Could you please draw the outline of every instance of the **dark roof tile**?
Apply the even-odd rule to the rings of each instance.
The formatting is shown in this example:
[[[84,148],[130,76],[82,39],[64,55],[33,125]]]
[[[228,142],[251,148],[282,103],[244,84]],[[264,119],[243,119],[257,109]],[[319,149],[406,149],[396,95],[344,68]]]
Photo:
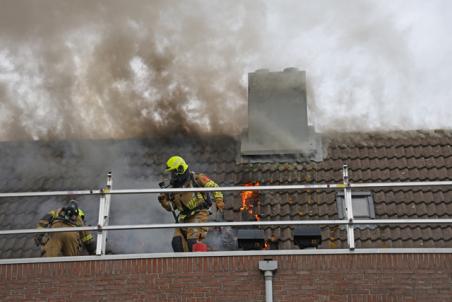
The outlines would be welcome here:
[[[443,191],[439,190],[438,190],[434,192],[433,193],[433,202],[437,205],[443,204],[444,206],[445,199]]]
[[[289,216],[290,218],[291,213],[291,209],[290,204],[286,203],[284,203],[283,205],[282,203],[280,210],[280,214],[282,217],[286,217]],[[290,219],[291,218],[287,219],[290,220]]]
[[[444,164],[445,166],[450,168],[451,166],[452,168],[452,156],[447,156],[449,157],[444,157]]]
[[[279,244],[279,249],[285,250],[286,249],[292,249],[294,248],[293,243],[289,240],[285,240],[287,241],[280,241]]]
[[[407,147],[406,145],[404,149],[405,153],[405,157],[408,158],[416,157],[415,148],[416,147],[412,145],[408,145]]]
[[[280,240],[285,241],[294,239],[293,238],[293,233],[291,228],[289,227],[284,227],[282,228],[281,229]]]
[[[435,157],[435,163],[436,167],[441,168],[446,167],[448,166],[446,160],[447,159],[442,156],[438,156],[440,157]]]
[[[421,238],[425,240],[432,239],[433,235],[432,228],[430,227],[423,227],[421,228],[422,232],[422,236]]]
[[[388,181],[394,182],[399,181],[402,179],[399,169],[393,169],[389,170],[389,177]]]
[[[449,144],[442,145],[441,148],[440,154],[444,157],[452,157],[452,144],[449,143]]]
[[[424,239],[428,239],[430,238],[435,241],[439,241],[444,239],[442,238],[445,238],[442,230],[440,227],[431,227],[427,228],[424,228]]]
[[[407,172],[407,176],[410,181],[419,181],[421,178],[421,176],[418,169],[416,168],[409,168]]]
[[[418,204],[413,204],[409,206],[412,207],[414,211],[413,212],[413,213],[408,214],[414,217],[422,217],[424,218],[429,216],[429,213],[427,207],[425,203],[422,203]]]
[[[423,191],[419,190],[413,193],[413,200],[416,204],[423,203],[424,203],[425,199]]]
[[[435,200],[435,209],[439,217],[447,217],[452,216],[452,207],[449,207],[448,205],[444,203],[444,200],[442,203],[438,202],[438,204]]]
[[[443,214],[440,211],[440,210],[433,202],[431,203],[426,204],[426,208],[427,214],[429,218],[433,218],[441,216]]]
[[[376,175],[376,179],[382,182],[388,182],[390,179],[390,171],[386,169],[387,170],[381,170],[377,171],[380,172]]]
[[[424,199],[424,203],[427,204],[434,204],[434,200],[432,191],[429,191],[425,190],[423,195]]]
[[[374,158],[371,158],[369,161],[369,169],[372,171],[376,171],[374,170],[380,169],[380,167],[379,160]]]
[[[446,168],[444,167],[440,167],[442,168],[438,168],[436,171],[437,178],[439,181],[443,181],[447,180],[448,176],[448,173]]]

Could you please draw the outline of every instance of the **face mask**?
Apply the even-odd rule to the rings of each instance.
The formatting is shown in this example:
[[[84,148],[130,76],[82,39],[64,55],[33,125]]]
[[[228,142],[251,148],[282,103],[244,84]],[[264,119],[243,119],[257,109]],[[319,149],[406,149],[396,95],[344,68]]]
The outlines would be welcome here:
[[[189,177],[190,173],[188,168],[183,174],[179,174],[175,171],[174,170],[171,174],[171,178],[170,183],[173,187],[182,187],[189,179]]]
[[[66,220],[76,220],[76,219],[78,215],[78,210],[75,206],[71,205],[64,209],[64,215]]]

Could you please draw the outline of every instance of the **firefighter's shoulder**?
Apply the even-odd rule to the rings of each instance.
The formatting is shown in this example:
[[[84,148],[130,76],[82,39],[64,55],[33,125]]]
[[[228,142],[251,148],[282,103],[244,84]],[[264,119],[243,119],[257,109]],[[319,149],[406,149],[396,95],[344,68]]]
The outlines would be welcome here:
[[[207,183],[212,180],[206,175],[202,173],[196,173],[194,174],[196,182],[203,186],[207,184]]]
[[[77,216],[76,219],[75,223],[77,227],[78,226],[85,226],[85,224],[83,218],[81,216]]]

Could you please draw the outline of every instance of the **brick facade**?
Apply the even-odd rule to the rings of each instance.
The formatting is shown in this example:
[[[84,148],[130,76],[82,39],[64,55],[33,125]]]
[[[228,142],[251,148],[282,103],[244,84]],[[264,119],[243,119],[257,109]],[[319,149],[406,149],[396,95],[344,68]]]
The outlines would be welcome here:
[[[169,258],[50,263],[0,265],[0,301],[265,301],[265,291],[263,274],[258,270],[258,261],[263,260],[263,256],[223,257]],[[292,301],[452,301],[452,254],[358,254],[354,255],[310,255],[272,256],[271,258],[278,261],[278,270],[273,280],[274,300],[279,302]]]

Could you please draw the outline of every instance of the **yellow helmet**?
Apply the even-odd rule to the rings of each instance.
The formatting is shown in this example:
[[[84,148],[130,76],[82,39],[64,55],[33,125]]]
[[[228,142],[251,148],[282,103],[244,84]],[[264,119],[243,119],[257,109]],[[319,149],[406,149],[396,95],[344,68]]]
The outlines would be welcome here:
[[[166,172],[171,172],[173,171],[177,173],[177,174],[181,174],[185,173],[188,168],[188,166],[184,159],[182,157],[178,156],[172,156],[167,160],[166,165],[165,173]]]

